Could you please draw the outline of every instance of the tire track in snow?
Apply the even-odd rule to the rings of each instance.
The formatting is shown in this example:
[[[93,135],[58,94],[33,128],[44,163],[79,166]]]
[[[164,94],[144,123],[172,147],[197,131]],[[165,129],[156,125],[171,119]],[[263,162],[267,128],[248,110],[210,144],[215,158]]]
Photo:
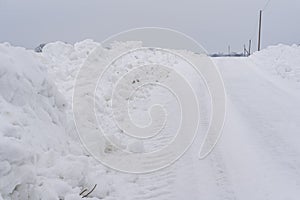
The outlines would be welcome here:
[[[167,168],[164,169],[157,172],[146,174],[138,175],[137,188],[138,189],[132,198],[134,200],[154,200],[175,199],[175,198],[172,193],[173,189],[172,190],[172,186],[175,180],[176,176],[174,172],[172,165],[171,167]]]
[[[295,95],[289,95],[289,92],[285,91],[278,87],[259,73],[259,69],[252,65],[245,59],[222,59],[218,60],[222,72],[232,105],[238,114],[232,118],[240,117],[245,126],[241,130],[244,138],[239,138],[239,142],[241,142],[245,145],[240,145],[241,151],[247,153],[252,163],[246,159],[241,157],[235,153],[240,162],[249,162],[249,165],[253,166],[253,170],[243,171],[250,174],[239,174],[240,177],[234,174],[231,175],[240,178],[247,176],[251,177],[250,173],[256,175],[257,181],[262,187],[255,192],[261,192],[260,199],[282,199],[286,198],[293,199],[299,197],[300,185],[300,167],[299,152],[295,138],[300,139],[294,131],[299,129],[300,114],[295,110],[300,110],[297,99],[295,99]],[[230,163],[237,162],[231,158]],[[239,166],[243,166],[243,164],[235,163]],[[285,127],[286,124],[290,124],[290,127]],[[284,193],[281,188],[286,188]],[[248,183],[243,183],[241,185],[248,185]],[[246,192],[241,194],[245,196]]]
[[[218,192],[220,199],[229,200],[234,200],[236,199],[234,190],[233,190],[231,181],[229,176],[224,162],[221,154],[218,148],[216,146],[216,149],[211,153],[210,158],[210,163],[213,169],[215,177],[215,181],[218,189]]]

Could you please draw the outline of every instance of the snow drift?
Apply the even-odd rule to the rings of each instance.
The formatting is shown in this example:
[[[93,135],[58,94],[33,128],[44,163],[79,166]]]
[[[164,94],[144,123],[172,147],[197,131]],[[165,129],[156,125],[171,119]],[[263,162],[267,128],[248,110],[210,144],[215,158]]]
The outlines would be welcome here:
[[[300,46],[296,45],[289,46],[280,44],[280,45],[275,46],[271,46],[259,52],[255,52],[251,57],[254,63],[271,74],[278,75],[282,78],[288,80],[292,82],[300,82]]]
[[[78,44],[71,45],[59,42],[46,45],[42,54],[18,47],[14,47],[6,43],[0,45],[0,163],[0,193],[3,199],[81,199],[78,193],[85,188],[91,188],[94,184],[98,184],[92,195],[97,199],[106,197],[112,190],[109,171],[85,153],[75,133],[70,112],[71,108],[72,86],[77,71],[88,54],[94,48],[99,45],[91,41],[86,41]]]

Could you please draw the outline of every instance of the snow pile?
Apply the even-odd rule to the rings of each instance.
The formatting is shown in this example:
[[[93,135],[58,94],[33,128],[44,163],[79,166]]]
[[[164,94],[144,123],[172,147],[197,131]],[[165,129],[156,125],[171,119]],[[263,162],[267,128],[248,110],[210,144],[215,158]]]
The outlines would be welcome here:
[[[170,104],[174,97],[171,93],[161,87],[149,86],[145,87],[141,90],[138,90],[130,105],[131,117],[135,116],[134,121],[144,126],[149,123],[148,109],[153,105],[159,103],[169,107],[169,111],[174,113],[171,120],[172,124],[167,124],[166,129],[173,129],[173,131],[169,131],[170,135],[166,138],[167,133],[164,133],[164,140],[159,137],[152,140],[143,141],[132,138],[126,136],[120,128],[116,125],[111,106],[111,97],[113,88],[118,80],[126,73],[131,70],[136,66],[141,65],[145,65],[153,63],[164,63],[169,66],[176,68],[188,77],[199,89],[199,94],[203,100],[206,93],[203,81],[198,78],[194,71],[189,71],[190,66],[186,63],[178,61],[178,58],[167,54],[157,53],[146,50],[144,51],[138,51],[133,54],[124,55],[121,60],[125,60],[125,62],[120,62],[114,63],[106,70],[98,84],[96,94],[97,100],[96,102],[97,116],[102,129],[119,148],[125,149],[136,152],[148,151],[157,149],[169,143],[178,127],[173,123],[177,120],[178,114],[180,111],[176,109],[178,105]],[[88,40],[86,40],[72,45],[58,42],[47,44],[40,55],[41,62],[46,66],[52,78],[57,84],[59,90],[65,95],[68,105],[72,104],[72,98],[74,83],[78,71],[86,59],[96,47],[101,54],[101,59],[106,59],[110,61],[122,52],[142,47],[142,43],[134,41],[126,42],[116,42],[112,43],[110,48],[104,48],[98,43]],[[67,108],[68,120],[68,134],[72,136],[76,132],[71,108],[70,106]],[[108,145],[103,151],[111,151],[113,147]],[[191,52],[186,51],[182,51],[181,54],[191,54]]]
[[[67,125],[67,116],[66,111],[67,103],[48,74],[45,65],[37,58],[38,54],[23,48],[13,47],[8,44],[0,44],[0,178],[0,198],[7,199],[82,199],[79,195],[80,191],[84,188],[91,188],[95,183],[99,184],[91,196],[98,197],[94,199],[103,198],[109,194],[113,187],[110,187],[111,182],[107,170],[91,158],[83,154],[82,148],[79,142],[75,140],[66,133]],[[60,52],[56,55],[59,59]]]
[[[276,75],[278,75],[284,79],[291,80],[289,81],[296,82],[300,82],[300,46],[294,45],[290,46],[281,44],[276,46],[271,46],[259,52],[255,52],[250,58],[257,66],[268,71],[270,73]]]
[[[71,103],[74,83],[78,71],[90,52],[101,45],[90,40],[86,40],[73,45],[60,42],[46,44],[41,53],[36,52],[17,47],[13,47],[6,43],[0,45],[0,178],[0,199],[81,199],[79,194],[85,187],[89,190],[97,183],[96,189],[89,195],[90,199],[115,199],[127,194],[123,199],[130,199],[130,193],[136,192],[138,187],[135,175],[120,174],[105,167],[85,152],[77,136],[73,120]],[[109,59],[121,51],[142,45],[138,42],[129,42],[127,43],[115,43],[110,50],[103,47],[103,56]],[[132,148],[141,148],[140,144],[131,145]]]
[[[64,93],[64,95],[68,101],[69,105],[71,102],[73,91],[74,81],[76,77],[78,71],[81,66],[87,57],[95,48],[99,46],[99,43],[94,42],[91,40],[86,40],[73,45],[61,42],[56,42],[45,45],[41,54],[41,61],[43,65],[47,67],[49,74],[56,84],[60,92]]]
[[[103,53],[103,58],[110,59],[117,55],[125,49],[129,49],[141,47],[141,42],[130,42],[122,43],[116,42],[111,45],[111,49],[104,48],[103,49],[99,43],[93,41],[93,40],[88,39],[77,43],[73,45],[61,42],[56,42],[45,45],[41,54],[40,55],[41,62],[46,66],[51,77],[57,85],[59,91],[63,92],[69,104],[71,103],[73,92],[74,82],[78,71],[84,62],[91,52],[97,48],[102,48]]]
[[[69,44],[58,41],[59,42],[50,43],[44,46],[41,54],[38,54],[38,57],[43,65],[47,68],[50,77],[56,84],[59,91],[64,94],[64,96],[67,102],[67,106],[66,110],[67,116],[67,132],[72,138],[76,139],[75,128],[73,121],[72,110],[71,111],[72,105],[72,99],[74,83],[77,73],[83,63],[89,54],[91,52],[100,45],[91,40],[87,40],[81,42],[74,45]]]
[[[103,48],[100,44],[90,40],[84,40],[73,45],[60,42],[56,42],[47,44],[40,55],[40,59],[44,66],[46,66],[51,77],[57,85],[59,91],[63,93],[66,99],[68,105],[67,110],[67,131],[70,136],[77,138],[72,111],[72,98],[76,76],[79,70],[91,52],[97,48],[102,52],[101,58],[109,60],[109,61],[121,52],[131,49],[141,47],[141,42],[128,42],[122,43],[116,42],[111,44],[111,48]],[[107,81],[100,90],[100,97],[104,92],[109,96],[112,89],[108,90],[120,76],[116,71],[128,71],[129,67],[120,66],[118,67],[115,66],[113,73],[109,73]],[[104,100],[98,109],[101,116],[105,115],[112,120],[113,116],[106,112],[109,104]],[[104,130],[115,133],[120,131],[118,127],[112,127],[113,122],[111,120],[110,123],[103,126]],[[114,137],[110,138],[119,144],[119,139]],[[141,144],[135,144],[133,148],[137,147]],[[106,148],[111,148],[111,146]]]

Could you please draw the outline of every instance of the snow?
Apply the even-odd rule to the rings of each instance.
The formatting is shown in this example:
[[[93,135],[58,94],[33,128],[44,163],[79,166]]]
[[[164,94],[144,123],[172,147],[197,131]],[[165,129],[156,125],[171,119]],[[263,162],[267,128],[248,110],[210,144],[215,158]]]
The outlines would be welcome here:
[[[83,148],[77,136],[72,113],[72,98],[74,82],[79,69],[89,55],[97,48],[101,48],[102,59],[110,59],[124,50],[143,46],[140,42],[115,43],[108,49],[91,40],[86,40],[73,45],[60,42],[56,42],[45,45],[42,52],[38,53],[19,47],[14,47],[7,43],[0,44],[0,199],[81,199],[79,194],[85,187],[89,190],[97,183],[96,189],[90,194],[89,199],[244,199],[279,199],[298,199],[300,195],[300,150],[299,146],[300,114],[300,47],[295,45],[291,46],[281,45],[270,47],[254,54],[248,58],[213,58],[223,77],[228,97],[228,112],[222,138],[212,153],[205,160],[199,160],[198,155],[202,135],[181,159],[173,165],[154,173],[138,175],[126,174],[107,168],[90,156]],[[97,91],[98,99],[97,109],[100,122],[106,131],[111,133],[110,138],[122,148],[136,152],[143,152],[157,149],[168,144],[178,126],[178,108],[173,96],[164,89],[150,85],[138,92],[130,105],[132,118],[145,126],[148,121],[147,108],[154,103],[166,104],[166,111],[171,112],[170,121],[166,125],[167,132],[151,140],[143,142],[126,138],[112,122],[112,109],[107,106],[109,101],[113,83],[133,65],[117,65],[106,74]],[[172,63],[173,67],[183,70],[183,74],[190,79],[198,95],[204,99],[203,111],[209,120],[210,109],[207,103],[203,83],[190,71],[185,70],[185,65],[174,58],[167,58],[161,55],[157,59],[161,62]],[[147,63],[146,58],[151,59],[151,55],[140,53],[134,62]],[[106,151],[114,151],[112,146],[103,146]],[[208,127],[204,122],[203,130]]]
[[[290,81],[296,82],[300,82],[300,66],[299,68],[300,59],[299,55],[300,51],[300,47],[296,45],[289,46],[280,44],[282,45],[272,46],[271,46],[266,49],[265,49],[260,52],[256,52],[252,57],[252,58],[257,65],[262,67],[264,69],[269,71],[269,73],[274,74],[281,76],[281,78],[286,79]],[[263,59],[267,57],[269,59]]]
[[[98,181],[103,179],[103,174],[107,173],[105,168],[101,167],[97,168],[100,164],[90,157],[86,156],[74,134],[72,135],[68,134],[68,118],[67,114],[68,104],[65,97],[58,89],[52,78],[47,65],[41,61],[40,55],[23,48],[13,47],[6,43],[0,45],[0,69],[1,73],[0,84],[0,121],[1,119],[0,128],[0,172],[1,176],[0,183],[0,190],[1,194],[4,199],[56,199],[64,197],[71,199],[79,194],[81,190],[86,187],[88,188],[93,186],[97,180],[99,186],[94,192],[95,197],[103,198],[113,189],[107,186],[110,181],[109,176],[105,176],[105,181]],[[52,58],[63,54],[54,54],[59,48],[53,51]],[[61,48],[61,51],[67,51],[67,48]]]

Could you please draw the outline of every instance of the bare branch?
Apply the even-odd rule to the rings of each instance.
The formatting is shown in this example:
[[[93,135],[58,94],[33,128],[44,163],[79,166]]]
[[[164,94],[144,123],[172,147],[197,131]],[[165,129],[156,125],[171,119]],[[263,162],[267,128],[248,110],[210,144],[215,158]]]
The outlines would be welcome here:
[[[86,193],[87,189],[85,189],[81,192],[80,193],[79,195],[81,196],[85,191]]]
[[[92,193],[95,189],[97,185],[98,184],[95,184],[91,191],[81,197],[84,198],[85,198]]]

